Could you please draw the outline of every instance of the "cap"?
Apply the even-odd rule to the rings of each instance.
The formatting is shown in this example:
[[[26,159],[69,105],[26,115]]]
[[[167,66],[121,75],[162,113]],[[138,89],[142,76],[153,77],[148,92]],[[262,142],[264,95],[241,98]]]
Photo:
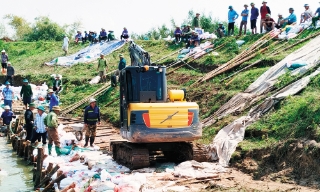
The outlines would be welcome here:
[[[309,6],[309,4],[305,4],[304,7]]]
[[[262,1],[262,5],[264,3],[267,3],[267,1]]]
[[[200,15],[200,13],[196,13],[196,15]]]
[[[229,5],[228,9],[232,9],[234,7],[230,6]]]
[[[188,24],[185,26],[189,27],[192,25]]]
[[[119,54],[119,57],[123,57],[123,54]]]
[[[5,85],[9,85],[11,84],[7,81],[6,80]]]
[[[35,103],[31,103],[30,102],[29,107],[36,107],[36,104]]]
[[[23,81],[24,83],[28,83],[28,79],[24,79]]]
[[[104,56],[104,54],[102,53],[100,53],[100,56]]]
[[[271,15],[270,14],[266,14],[267,17],[271,17]]]
[[[294,9],[292,8],[290,8],[288,9],[294,11]]]
[[[248,4],[245,4],[243,5],[248,7]]]
[[[125,26],[123,29],[127,29]]]
[[[89,100],[89,103],[96,102],[96,99],[92,98]]]
[[[251,5],[255,5],[252,1],[250,4]]]
[[[61,108],[58,106],[53,106],[52,109],[54,111],[61,111]]]
[[[4,50],[0,51],[3,52],[7,52]]]
[[[48,92],[49,93],[53,93],[54,92],[53,89],[49,89]]]
[[[41,105],[36,108],[44,112],[45,110],[45,108]]]
[[[11,62],[7,62],[8,65],[11,65]]]
[[[4,109],[10,109],[10,106],[6,105],[5,107],[4,105]]]
[[[223,23],[221,22],[219,22],[219,25],[223,25]]]
[[[282,16],[281,12],[280,14],[279,12],[278,16]]]

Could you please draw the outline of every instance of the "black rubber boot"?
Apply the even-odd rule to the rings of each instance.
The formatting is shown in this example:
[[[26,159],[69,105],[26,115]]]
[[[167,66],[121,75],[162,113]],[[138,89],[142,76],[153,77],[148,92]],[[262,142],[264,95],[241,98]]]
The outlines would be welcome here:
[[[85,136],[85,143],[84,147],[87,147],[88,145],[89,137],[87,136]]]
[[[93,147],[93,142],[94,144],[95,137],[91,136],[93,137],[90,137],[90,146]]]

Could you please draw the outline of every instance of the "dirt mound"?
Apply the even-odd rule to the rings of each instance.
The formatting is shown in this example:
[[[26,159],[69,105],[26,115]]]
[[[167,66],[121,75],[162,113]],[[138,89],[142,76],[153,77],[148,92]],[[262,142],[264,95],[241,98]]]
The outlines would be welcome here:
[[[233,164],[234,166],[246,173],[248,173],[256,179],[278,181],[284,183],[288,183],[311,187],[320,189],[320,181],[319,177],[320,173],[320,143],[318,143],[314,140],[288,140],[290,141],[283,142],[272,148],[251,151],[244,155],[242,159]]]

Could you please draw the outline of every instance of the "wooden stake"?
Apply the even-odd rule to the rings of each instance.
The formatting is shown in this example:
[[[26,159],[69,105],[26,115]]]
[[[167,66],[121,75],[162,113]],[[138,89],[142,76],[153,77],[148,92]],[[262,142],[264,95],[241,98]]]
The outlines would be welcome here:
[[[54,183],[60,183],[61,181],[62,180],[67,177],[66,174],[62,174],[58,177],[57,175],[57,178],[49,183],[44,189],[42,192],[47,192],[53,187]]]
[[[24,150],[24,160],[28,160],[29,158],[28,159],[29,155],[29,147],[31,142],[30,141],[26,141],[25,147]]]
[[[17,147],[16,145],[17,153],[16,152],[17,156],[19,153],[21,140],[20,137],[17,142]]]
[[[39,188],[45,184],[45,183],[49,181],[52,176],[60,167],[61,166],[57,165],[49,172],[50,173],[46,175],[43,179],[44,180],[40,180],[42,181],[37,185],[35,185],[35,188]]]
[[[42,147],[38,147],[37,150],[38,150],[37,159],[37,170],[36,177],[34,185],[35,188],[37,188],[40,183],[42,171],[42,165],[43,153],[43,149]]]

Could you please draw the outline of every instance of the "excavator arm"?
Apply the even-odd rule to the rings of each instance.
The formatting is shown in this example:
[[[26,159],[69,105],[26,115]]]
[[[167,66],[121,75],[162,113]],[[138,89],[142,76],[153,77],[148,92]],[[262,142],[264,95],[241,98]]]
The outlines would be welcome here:
[[[129,50],[131,61],[131,66],[142,66],[146,65],[150,66],[151,64],[150,59],[150,55],[143,49],[138,45],[136,44],[132,41],[130,41]]]

